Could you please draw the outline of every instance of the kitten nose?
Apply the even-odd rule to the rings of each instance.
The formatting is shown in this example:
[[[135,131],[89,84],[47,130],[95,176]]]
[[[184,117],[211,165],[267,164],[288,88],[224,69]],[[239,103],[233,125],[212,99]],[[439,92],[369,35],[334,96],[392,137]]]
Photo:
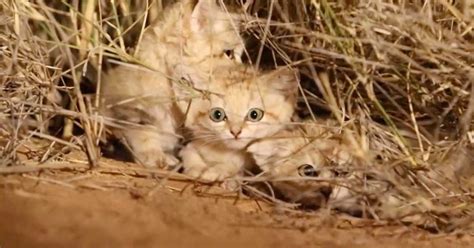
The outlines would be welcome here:
[[[233,135],[235,138],[236,139],[237,139],[239,135],[240,135],[242,130],[240,129],[236,130],[232,129],[230,131]]]
[[[320,188],[320,191],[323,196],[327,199],[329,199],[329,198],[331,195],[332,191],[332,187],[328,186],[322,186],[324,187]]]

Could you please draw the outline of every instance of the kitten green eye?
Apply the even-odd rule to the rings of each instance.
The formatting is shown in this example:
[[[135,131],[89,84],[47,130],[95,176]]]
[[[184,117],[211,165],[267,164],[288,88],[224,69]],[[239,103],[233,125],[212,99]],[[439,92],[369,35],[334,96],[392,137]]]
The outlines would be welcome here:
[[[224,54],[230,59],[233,59],[234,55],[234,54],[233,50],[224,50]]]
[[[209,116],[212,121],[216,122],[220,122],[226,119],[226,117],[224,109],[218,107],[216,108],[212,108],[209,113]]]
[[[247,115],[247,119],[253,122],[257,122],[261,120],[262,119],[264,115],[264,111],[260,109],[256,108],[251,108],[253,109],[250,109]]]
[[[298,167],[298,174],[303,177],[315,177],[319,176],[319,172],[313,166],[309,164],[304,164]]]

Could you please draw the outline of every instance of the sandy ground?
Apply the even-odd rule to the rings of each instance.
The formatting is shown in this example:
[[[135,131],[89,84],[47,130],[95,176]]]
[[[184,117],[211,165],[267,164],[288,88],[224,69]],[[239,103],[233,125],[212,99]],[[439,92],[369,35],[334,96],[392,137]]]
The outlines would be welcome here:
[[[289,212],[261,202],[232,195],[225,196],[206,186],[198,186],[185,182],[170,180],[165,183],[143,173],[135,171],[127,164],[100,170],[84,170],[84,164],[70,164],[77,169],[46,170],[21,174],[0,172],[0,248],[19,247],[164,247],[346,247],[455,247],[471,247],[474,237],[467,235],[430,234],[420,229],[398,225],[384,225],[371,221],[356,220],[351,218],[320,213]],[[128,166],[126,170],[119,170],[120,166]]]

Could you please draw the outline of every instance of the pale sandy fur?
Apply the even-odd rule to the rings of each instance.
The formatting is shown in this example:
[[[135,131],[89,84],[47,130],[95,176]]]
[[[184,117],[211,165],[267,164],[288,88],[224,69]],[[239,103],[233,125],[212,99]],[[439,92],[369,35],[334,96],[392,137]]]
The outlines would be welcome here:
[[[364,211],[365,201],[369,200],[380,205],[384,204],[391,207],[397,206],[401,202],[391,194],[379,194],[389,189],[389,185],[381,181],[363,179],[364,173],[358,172],[357,168],[361,169],[365,160],[361,159],[356,153],[337,122],[330,119],[306,122],[302,125],[280,131],[270,138],[263,139],[250,145],[247,150],[253,157],[265,176],[271,181],[276,190],[282,194],[289,201],[302,204],[307,207],[319,207],[327,205],[331,207],[350,214],[359,215]],[[303,165],[310,165],[316,173],[308,176],[300,173]],[[355,191],[362,189],[372,195],[369,199]]]
[[[181,138],[180,129],[184,120],[184,113],[176,93],[176,81],[185,76],[183,68],[187,71],[206,71],[215,64],[223,65],[237,63],[235,59],[227,58],[225,52],[232,50],[238,58],[242,50],[243,41],[239,34],[238,23],[234,15],[227,13],[210,0],[199,0],[196,6],[191,0],[182,0],[165,11],[164,15],[160,18],[145,31],[142,41],[138,48],[137,59],[146,66],[138,68],[122,65],[104,74],[102,80],[103,84],[101,94],[102,99],[101,112],[106,116],[117,119],[149,126],[146,130],[142,127],[137,128],[129,125],[121,128],[112,128],[114,134],[123,140],[129,145],[136,160],[148,166],[160,165],[164,163],[170,165],[177,164],[176,151]]]
[[[338,198],[345,194],[344,189],[340,188],[341,192],[336,193],[334,189],[333,182],[341,167],[350,165],[354,160],[349,149],[338,134],[338,129],[336,123],[332,121],[320,121],[316,123],[313,122],[300,126],[295,125],[289,129],[282,130],[271,137],[259,141],[252,144],[247,150],[251,154],[260,168],[269,179],[273,185],[284,197],[290,201],[307,205],[316,206],[320,206],[326,203],[328,197]],[[299,171],[305,166],[312,169],[316,174],[312,176],[306,176]]]
[[[179,152],[183,160],[184,172],[193,176],[209,180],[223,179],[241,174],[243,170],[250,161],[245,149],[252,141],[272,135],[288,125],[294,112],[297,92],[298,92],[298,77],[291,69],[283,68],[268,72],[260,72],[253,69],[249,66],[241,65],[227,69],[222,66],[209,75],[209,83],[201,84],[195,81],[195,85],[200,85],[205,93],[189,102],[189,110],[186,118],[185,125],[191,132],[190,143]],[[219,122],[212,121],[209,111],[214,108],[220,108],[225,111],[226,119]],[[254,122],[250,121],[247,116],[250,110],[255,108],[262,109],[263,117],[258,121]],[[191,76],[191,80],[196,77]]]

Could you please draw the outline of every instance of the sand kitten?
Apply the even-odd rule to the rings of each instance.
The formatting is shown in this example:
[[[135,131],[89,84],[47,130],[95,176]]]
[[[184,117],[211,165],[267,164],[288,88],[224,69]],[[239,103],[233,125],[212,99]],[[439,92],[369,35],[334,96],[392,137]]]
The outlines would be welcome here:
[[[247,66],[220,67],[209,76],[209,83],[194,82],[195,86],[200,84],[202,92],[201,97],[193,100],[190,104],[185,124],[192,132],[191,142],[184,147],[180,153],[183,160],[184,172],[192,176],[210,180],[216,180],[234,176],[240,173],[245,166],[249,159],[244,149],[251,141],[273,135],[289,123],[293,114],[298,90],[298,79],[294,71],[284,68],[264,73],[256,71]]]
[[[136,160],[148,166],[154,166],[162,164],[172,165],[178,162],[175,156],[177,145],[181,137],[178,130],[184,119],[183,110],[177,102],[175,91],[176,79],[183,77],[182,72],[179,68],[184,67],[188,70],[201,71],[210,70],[214,64],[231,64],[238,59],[243,47],[243,41],[236,28],[238,24],[234,15],[228,13],[222,9],[212,0],[200,0],[194,5],[192,0],[182,0],[164,11],[164,15],[145,31],[142,42],[139,46],[137,56],[138,60],[152,69],[122,65],[110,71],[103,76],[101,94],[103,102],[101,110],[104,115],[120,121],[134,124],[115,124],[113,128],[114,135],[123,139],[129,145]],[[235,55],[231,59],[228,55]]]
[[[326,204],[337,210],[360,217],[364,211],[366,201],[370,201],[371,205],[383,205],[393,207],[401,202],[388,192],[389,185],[382,181],[369,178],[355,168],[362,163],[339,132],[336,122],[331,120],[324,120],[300,128],[296,127],[291,130],[283,130],[271,137],[254,143],[248,147],[247,151],[251,153],[257,164],[272,183],[274,187],[286,200],[296,203],[300,203],[303,207],[318,208]],[[364,189],[365,195],[353,191],[353,187],[358,190]]]
[[[353,158],[348,149],[339,138],[333,136],[337,131],[337,127],[332,121],[328,121],[299,127],[294,127],[290,130],[282,130],[273,136],[254,143],[246,150],[251,153],[257,164],[264,173],[268,177],[272,184],[283,197],[292,202],[300,203],[306,207],[319,207],[326,203],[333,191],[333,184],[330,183],[341,172],[341,167],[352,164]]]

